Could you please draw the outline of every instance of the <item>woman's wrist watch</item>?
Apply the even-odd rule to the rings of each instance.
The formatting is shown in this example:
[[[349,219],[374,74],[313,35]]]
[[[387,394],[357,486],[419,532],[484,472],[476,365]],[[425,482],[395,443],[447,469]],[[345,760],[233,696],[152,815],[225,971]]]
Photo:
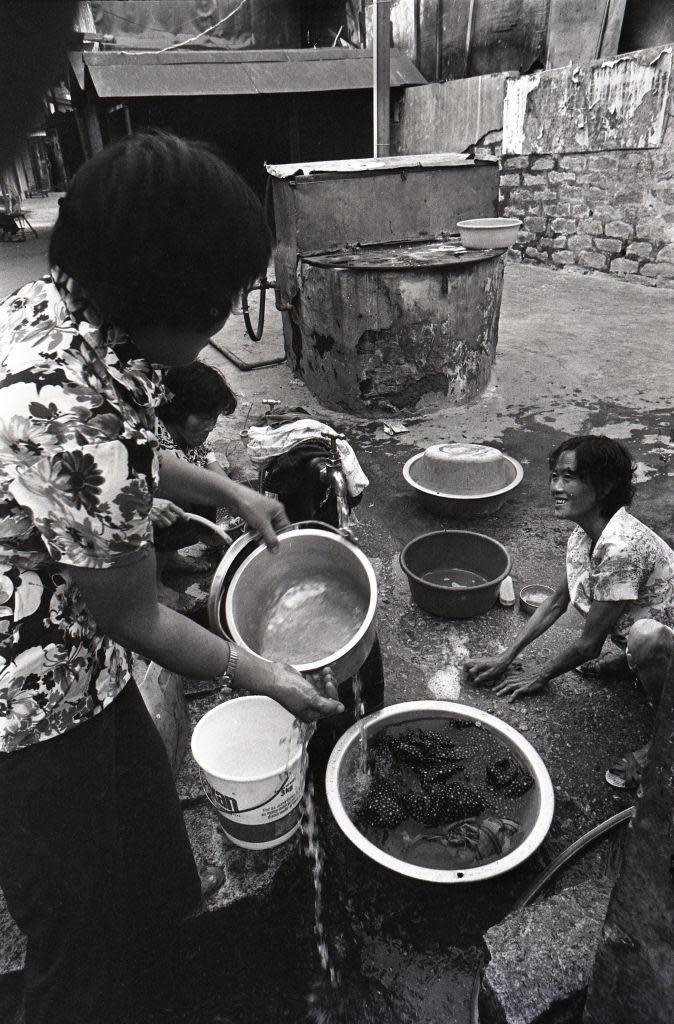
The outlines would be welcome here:
[[[235,684],[236,678],[236,671],[238,663],[238,652],[235,646],[229,642],[229,654],[227,664],[224,670],[216,676],[215,680],[218,685],[226,685],[232,688]]]

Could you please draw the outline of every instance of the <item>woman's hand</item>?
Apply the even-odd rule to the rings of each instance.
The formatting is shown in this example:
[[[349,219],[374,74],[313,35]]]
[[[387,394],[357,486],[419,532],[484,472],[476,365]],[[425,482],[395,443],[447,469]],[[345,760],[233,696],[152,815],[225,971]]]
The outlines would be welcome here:
[[[184,510],[170,500],[161,498],[154,498],[152,505],[150,516],[153,526],[161,528],[170,526],[179,519],[183,518]]]
[[[240,686],[254,693],[271,697],[287,709],[291,714],[305,722],[314,722],[324,717],[342,713],[345,707],[339,702],[333,674],[330,669],[325,669],[306,678],[290,666],[267,661],[237,646],[238,661],[234,685]]]
[[[345,707],[339,702],[334,676],[331,669],[326,668],[317,673],[310,674],[305,678],[291,667],[277,663],[273,665],[274,673],[274,692],[268,693],[295,716],[305,722],[314,722],[324,717],[342,713]]]
[[[277,531],[290,525],[283,505],[278,501],[246,487],[240,486],[241,495],[237,494],[237,510],[241,516],[252,529],[261,535],[265,543],[270,550],[275,551],[278,547]]]
[[[519,673],[517,677],[503,680],[494,686],[494,693],[500,697],[507,697],[510,704],[517,699],[543,691],[547,686],[548,678],[531,669]]]
[[[504,675],[510,664],[510,660],[503,655],[490,658],[478,659],[468,659],[462,664],[468,680],[477,686],[485,686],[490,687]]]

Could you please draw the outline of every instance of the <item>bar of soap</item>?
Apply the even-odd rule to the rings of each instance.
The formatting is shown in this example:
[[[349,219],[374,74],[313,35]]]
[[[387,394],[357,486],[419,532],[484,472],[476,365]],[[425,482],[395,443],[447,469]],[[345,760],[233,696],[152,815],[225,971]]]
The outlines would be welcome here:
[[[417,482],[431,490],[454,495],[478,495],[500,490],[508,484],[507,473],[507,464],[501,452],[491,446],[463,443],[449,443],[430,446],[418,462],[416,476]]]
[[[511,576],[507,576],[501,583],[499,593],[499,600],[501,605],[505,607],[514,607],[515,601],[514,585]]]

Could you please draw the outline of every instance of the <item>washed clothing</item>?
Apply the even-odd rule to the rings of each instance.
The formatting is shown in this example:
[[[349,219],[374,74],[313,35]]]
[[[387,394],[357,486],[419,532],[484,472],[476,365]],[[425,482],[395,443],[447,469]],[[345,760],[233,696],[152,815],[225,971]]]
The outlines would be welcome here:
[[[12,751],[59,735],[100,713],[118,695],[131,677],[131,652],[100,632],[68,574],[68,566],[102,569],[138,559],[153,542],[150,512],[158,475],[155,407],[163,398],[160,372],[149,365],[124,330],[102,324],[73,280],[55,269],[50,277],[25,286],[0,304],[0,752]]]
[[[592,539],[580,526],[576,526],[568,541],[566,563],[568,587],[571,601],[581,614],[586,615],[594,601],[629,601],[628,605],[614,626],[611,636],[616,644],[625,648],[630,628],[638,619],[651,618],[669,627],[674,628],[674,552],[659,536],[633,516],[623,507],[614,514],[605,527],[592,550]]]

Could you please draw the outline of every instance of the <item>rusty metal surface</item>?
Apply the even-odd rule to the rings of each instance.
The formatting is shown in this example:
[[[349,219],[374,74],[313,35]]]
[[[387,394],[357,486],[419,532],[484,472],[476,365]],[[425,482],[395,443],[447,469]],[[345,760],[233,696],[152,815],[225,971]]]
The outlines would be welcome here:
[[[291,329],[285,340],[288,356],[307,386],[326,406],[363,414],[379,410],[408,410],[440,403],[459,404],[478,394],[488,382],[496,350],[503,275],[503,255],[465,265],[411,271],[334,269],[301,263],[298,296],[288,317]]]
[[[412,162],[401,168],[368,169],[358,172],[347,166],[344,174],[304,175],[285,181],[273,176],[272,183],[276,232],[275,275],[283,307],[291,303],[297,292],[296,268],[299,254],[320,252],[348,245],[436,239],[441,234],[457,234],[457,221],[466,218],[495,216],[497,211],[499,172],[497,164],[468,161],[456,165],[422,166]],[[290,337],[290,324],[286,321],[284,328],[287,344]]]
[[[395,270],[400,271],[436,268],[470,264],[499,255],[502,250],[489,249],[479,250],[467,250],[457,238],[377,246],[348,247],[334,251],[314,254],[301,254],[301,263],[321,267],[344,268],[351,270]]]

